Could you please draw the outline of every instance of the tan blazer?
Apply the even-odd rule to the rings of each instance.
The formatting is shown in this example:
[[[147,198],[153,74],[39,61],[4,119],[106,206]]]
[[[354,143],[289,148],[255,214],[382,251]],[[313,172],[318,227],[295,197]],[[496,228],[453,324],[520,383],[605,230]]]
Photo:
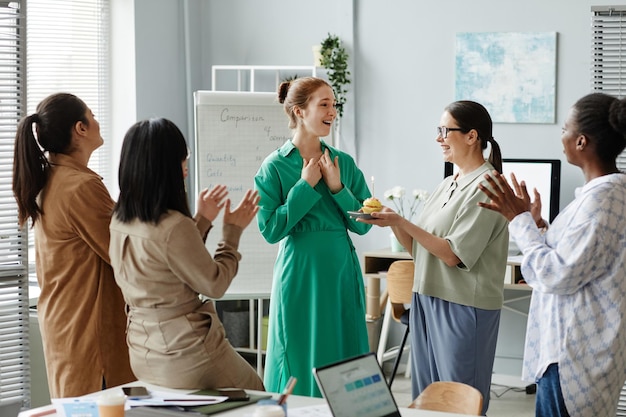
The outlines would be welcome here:
[[[136,380],[130,368],[125,337],[126,319],[122,294],[115,282],[108,255],[110,218],[114,203],[98,175],[69,156],[57,154],[51,159],[53,163],[48,183],[38,198],[44,213],[35,225],[36,270],[41,293],[38,303],[38,313],[42,336],[51,398],[78,396],[100,390],[105,380],[108,387]]]
[[[114,217],[111,223],[111,236],[110,255],[118,284],[121,288],[129,308],[128,342],[133,370],[140,380],[165,387],[192,389],[231,387],[263,390],[263,384],[256,372],[233,348],[225,337],[225,333],[212,301],[200,302],[199,293],[215,299],[222,297],[235,276],[241,256],[237,250],[242,228],[226,224],[223,229],[223,238],[215,252],[215,258],[208,252],[203,240],[211,227],[209,220],[200,217],[198,223],[176,211],[168,211],[156,225],[135,220],[129,223],[121,223]]]

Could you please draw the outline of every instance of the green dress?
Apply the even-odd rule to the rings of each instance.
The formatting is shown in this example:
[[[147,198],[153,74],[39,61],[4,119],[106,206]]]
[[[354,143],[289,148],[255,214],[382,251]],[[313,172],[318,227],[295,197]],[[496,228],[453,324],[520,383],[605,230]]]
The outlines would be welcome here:
[[[369,348],[365,317],[365,301],[363,279],[356,252],[347,230],[364,235],[372,226],[349,219],[347,211],[359,209],[364,199],[370,196],[366,181],[350,155],[321,143],[322,151],[328,149],[333,160],[338,155],[343,190],[333,195],[322,179],[314,188],[301,178],[303,160],[293,143],[289,141],[266,158],[255,177],[255,185],[261,197],[257,220],[262,235],[271,244],[280,242],[273,278],[264,384],[267,390],[273,392],[281,392],[290,376],[298,378],[293,394],[321,397],[312,373],[313,368],[367,352]]]

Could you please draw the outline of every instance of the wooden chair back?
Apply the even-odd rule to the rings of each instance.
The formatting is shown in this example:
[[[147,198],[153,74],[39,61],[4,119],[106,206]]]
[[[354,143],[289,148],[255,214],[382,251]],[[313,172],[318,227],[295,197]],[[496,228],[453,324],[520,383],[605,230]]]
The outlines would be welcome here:
[[[404,305],[412,302],[412,290],[414,279],[414,262],[411,260],[399,260],[393,262],[388,269],[386,278],[387,282],[387,289],[389,300],[392,306],[392,315],[394,319],[399,322],[402,315],[406,309]]]
[[[438,381],[430,384],[426,388],[408,407],[411,408],[471,415],[482,415],[483,398],[481,393],[475,388],[464,383],[448,381]]]

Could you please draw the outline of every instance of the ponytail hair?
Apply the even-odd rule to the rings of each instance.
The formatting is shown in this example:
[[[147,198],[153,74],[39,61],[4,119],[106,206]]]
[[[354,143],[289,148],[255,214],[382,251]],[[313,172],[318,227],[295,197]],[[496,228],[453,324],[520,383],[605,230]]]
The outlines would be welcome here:
[[[497,171],[502,172],[502,158],[500,146],[493,137],[492,132],[493,123],[488,111],[484,106],[476,102],[467,100],[461,100],[449,104],[445,109],[456,121],[463,133],[467,133],[473,129],[477,131],[482,150],[486,150],[488,142],[491,146],[490,154],[488,160]]]
[[[38,117],[37,113],[21,119],[17,129],[14,151],[13,176],[13,192],[18,205],[18,222],[21,227],[31,216],[34,223],[42,212],[36,201],[37,196],[47,183],[49,163],[46,157],[40,147],[33,133],[33,123],[37,123]]]
[[[21,227],[32,217],[33,225],[43,212],[41,208],[37,203],[37,197],[47,183],[50,165],[45,152],[62,153],[69,153],[72,149],[72,130],[75,124],[80,121],[88,125],[86,115],[87,107],[84,102],[74,95],[66,93],[58,93],[47,97],[37,106],[37,112],[22,119],[18,125],[15,139],[12,188],[18,207],[18,222]],[[32,130],[34,126],[36,133]]]
[[[499,145],[493,137],[492,137],[483,142],[481,138],[481,144],[488,141],[490,143],[491,147],[490,153],[488,159],[490,163],[498,172],[502,173],[502,157],[501,150]],[[481,149],[484,149],[486,145],[486,142],[484,147],[483,145]]]

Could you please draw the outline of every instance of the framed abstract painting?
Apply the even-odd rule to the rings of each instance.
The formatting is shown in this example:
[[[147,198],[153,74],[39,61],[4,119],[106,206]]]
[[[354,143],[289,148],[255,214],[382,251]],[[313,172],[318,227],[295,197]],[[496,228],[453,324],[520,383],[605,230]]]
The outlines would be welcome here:
[[[473,100],[482,104],[488,109],[495,123],[555,123],[556,63],[557,32],[481,32],[476,33],[460,33],[456,34],[455,81],[455,100]]]

